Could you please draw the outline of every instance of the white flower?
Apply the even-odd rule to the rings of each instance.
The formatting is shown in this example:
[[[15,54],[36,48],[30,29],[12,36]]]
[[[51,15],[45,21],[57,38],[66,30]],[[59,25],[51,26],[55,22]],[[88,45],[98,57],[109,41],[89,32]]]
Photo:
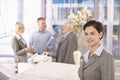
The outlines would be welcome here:
[[[79,29],[83,29],[81,27],[88,21],[92,19],[93,19],[93,17],[91,11],[86,8],[82,9],[81,9],[77,11],[77,14],[76,14],[72,12],[70,14],[68,17],[68,21],[69,19],[73,24],[73,25],[75,28],[74,32],[78,34],[80,34],[80,32],[81,30]],[[76,31],[76,25],[78,27]]]

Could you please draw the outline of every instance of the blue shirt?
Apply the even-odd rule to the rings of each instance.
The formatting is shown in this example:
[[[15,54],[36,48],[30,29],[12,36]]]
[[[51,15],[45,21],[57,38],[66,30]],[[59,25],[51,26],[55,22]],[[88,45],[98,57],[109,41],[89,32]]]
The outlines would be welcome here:
[[[40,54],[42,54],[45,48],[52,49],[51,39],[51,35],[50,32],[49,32],[46,30],[45,30],[41,32],[40,31],[34,32],[32,36],[30,38],[29,42],[29,46],[33,46],[34,50],[34,52],[36,52]]]
[[[94,55],[100,56],[104,48],[102,44],[95,50]],[[85,53],[84,58],[85,63],[87,63],[89,60],[88,56],[89,57],[90,50],[89,50]]]

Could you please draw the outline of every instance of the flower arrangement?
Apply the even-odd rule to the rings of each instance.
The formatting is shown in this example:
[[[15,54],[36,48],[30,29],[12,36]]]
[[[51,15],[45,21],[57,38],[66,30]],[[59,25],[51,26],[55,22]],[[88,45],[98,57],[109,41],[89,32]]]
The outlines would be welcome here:
[[[93,17],[91,11],[85,8],[81,8],[83,9],[78,10],[77,14],[76,14],[72,12],[70,14],[68,17],[68,21],[69,20],[73,23],[74,29],[73,30],[77,36],[80,36],[81,34],[82,31],[83,33],[83,29],[82,28],[85,23],[90,20],[94,18]]]

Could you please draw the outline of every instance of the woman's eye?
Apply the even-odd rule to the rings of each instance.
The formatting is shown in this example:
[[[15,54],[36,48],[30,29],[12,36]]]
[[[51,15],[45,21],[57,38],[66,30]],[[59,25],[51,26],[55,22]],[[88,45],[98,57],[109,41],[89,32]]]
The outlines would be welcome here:
[[[95,35],[95,33],[93,32],[91,32],[91,35]]]
[[[85,35],[88,35],[86,32]]]

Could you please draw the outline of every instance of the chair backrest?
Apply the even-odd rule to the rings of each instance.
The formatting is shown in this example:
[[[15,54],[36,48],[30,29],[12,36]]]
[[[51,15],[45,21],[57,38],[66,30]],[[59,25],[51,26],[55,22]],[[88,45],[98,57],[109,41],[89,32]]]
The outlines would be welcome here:
[[[80,66],[80,64],[81,52],[77,50],[78,51],[74,51],[73,53],[74,57],[74,61],[76,65]]]

